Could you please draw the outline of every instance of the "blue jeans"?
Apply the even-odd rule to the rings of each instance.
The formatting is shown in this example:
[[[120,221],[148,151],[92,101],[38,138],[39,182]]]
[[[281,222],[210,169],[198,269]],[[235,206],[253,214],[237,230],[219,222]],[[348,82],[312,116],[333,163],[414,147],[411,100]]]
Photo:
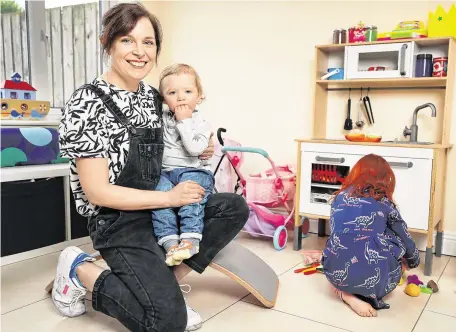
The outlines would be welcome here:
[[[177,214],[172,208],[158,209],[152,210],[152,217],[154,232],[160,246],[167,240],[174,239],[195,238],[201,240],[203,228],[204,209],[207,201],[207,197],[213,193],[214,183],[214,177],[211,172],[203,169],[189,168],[178,168],[170,171],[162,172],[160,178],[159,182],[156,188],[157,191],[169,191],[179,183],[190,180],[198,183],[205,189],[205,195],[200,202],[183,206],[179,208]],[[180,233],[179,230],[177,216],[180,217]]]

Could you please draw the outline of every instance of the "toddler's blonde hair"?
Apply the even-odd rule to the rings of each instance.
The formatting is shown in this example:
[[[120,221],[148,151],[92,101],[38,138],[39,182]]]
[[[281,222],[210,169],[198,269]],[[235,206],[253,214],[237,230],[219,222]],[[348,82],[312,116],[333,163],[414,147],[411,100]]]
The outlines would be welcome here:
[[[186,64],[182,64],[178,63],[179,64],[174,64],[166,67],[163,71],[160,76],[159,91],[163,96],[163,86],[162,84],[165,77],[172,75],[179,75],[184,73],[191,75],[195,78],[195,83],[198,92],[201,97],[202,102],[205,98],[202,86],[200,77],[196,71],[192,66]]]

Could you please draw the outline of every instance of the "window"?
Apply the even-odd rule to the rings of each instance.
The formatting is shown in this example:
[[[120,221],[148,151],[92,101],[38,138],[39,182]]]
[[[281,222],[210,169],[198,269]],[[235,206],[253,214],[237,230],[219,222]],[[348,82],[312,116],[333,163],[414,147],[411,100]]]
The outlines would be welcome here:
[[[17,92],[13,91],[11,91],[10,94],[10,98],[13,99],[17,99]]]
[[[103,63],[101,59],[99,39],[100,25],[100,18],[107,9],[119,2],[128,2],[132,0],[112,0],[108,1],[92,0],[73,0],[69,1],[55,0],[36,1],[20,0],[13,0],[16,4],[9,13],[2,11],[1,17],[2,23],[3,47],[4,53],[0,65],[0,80],[10,79],[13,72],[18,72],[26,82],[32,85],[37,91],[35,95],[36,100],[49,100],[52,107],[58,108],[63,107],[75,88],[94,79],[103,72]]]
[[[31,99],[31,94],[29,92],[25,92],[24,95],[24,99]]]

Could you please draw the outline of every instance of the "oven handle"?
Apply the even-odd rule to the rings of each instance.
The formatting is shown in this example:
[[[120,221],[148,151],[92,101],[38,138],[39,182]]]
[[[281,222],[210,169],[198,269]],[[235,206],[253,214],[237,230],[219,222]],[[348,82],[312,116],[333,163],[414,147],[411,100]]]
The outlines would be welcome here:
[[[407,44],[403,44],[401,47],[400,53],[399,56],[399,71],[401,76],[405,76],[406,75],[405,68],[405,53],[407,48]]]
[[[388,162],[390,166],[390,167],[395,168],[404,168],[409,169],[413,167],[413,163],[411,162]]]
[[[342,158],[326,157],[316,156],[315,159],[316,161],[323,162],[330,162],[339,163],[343,163],[345,162],[345,158],[341,157]]]

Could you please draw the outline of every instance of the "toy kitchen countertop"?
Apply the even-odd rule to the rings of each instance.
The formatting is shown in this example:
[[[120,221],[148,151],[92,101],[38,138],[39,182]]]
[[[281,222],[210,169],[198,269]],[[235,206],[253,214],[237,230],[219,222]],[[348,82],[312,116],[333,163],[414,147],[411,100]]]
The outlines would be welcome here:
[[[426,142],[420,142],[412,143],[408,141],[392,141],[370,142],[354,142],[343,139],[330,139],[326,138],[316,139],[304,139],[298,138],[294,140],[297,142],[308,143],[335,144],[350,145],[359,145],[378,146],[410,148],[440,149],[445,149],[452,148],[453,144],[445,144]]]

